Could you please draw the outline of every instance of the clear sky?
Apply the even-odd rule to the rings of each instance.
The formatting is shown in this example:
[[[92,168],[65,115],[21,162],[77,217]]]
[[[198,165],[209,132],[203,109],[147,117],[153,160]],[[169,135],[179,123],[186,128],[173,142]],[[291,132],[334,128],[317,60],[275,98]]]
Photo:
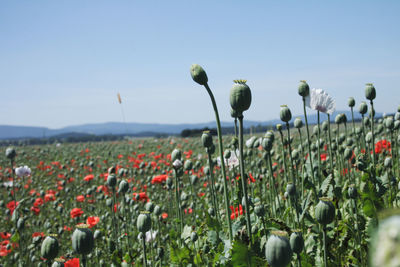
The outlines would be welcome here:
[[[104,1],[100,0],[36,1],[5,1],[0,1],[0,124],[57,127],[87,123],[122,121],[121,110],[117,100],[117,92],[121,94],[127,122],[170,123],[206,122],[214,120],[214,113],[206,90],[191,80],[189,69],[192,63],[201,64],[206,71],[220,111],[221,120],[230,121],[229,92],[234,79],[247,79],[253,95],[252,104],[244,119],[263,121],[278,118],[280,104],[288,104],[294,116],[302,113],[302,103],[297,91],[299,80],[306,79],[311,88],[322,88],[335,98],[339,110],[347,109],[347,97],[354,96],[357,105],[364,100],[365,83],[373,82],[377,90],[376,110],[380,112],[394,112],[400,103],[400,1],[214,1],[151,1]]]

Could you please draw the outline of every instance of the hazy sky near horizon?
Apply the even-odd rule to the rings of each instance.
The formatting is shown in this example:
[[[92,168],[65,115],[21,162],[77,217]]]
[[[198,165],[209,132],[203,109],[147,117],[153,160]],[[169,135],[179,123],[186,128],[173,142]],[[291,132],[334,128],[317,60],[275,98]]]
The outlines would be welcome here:
[[[189,70],[191,63],[200,64],[206,71],[219,108],[221,120],[230,121],[229,92],[234,79],[247,79],[254,99],[250,108],[244,115],[245,119],[263,121],[278,118],[281,104],[288,104],[294,116],[302,114],[302,102],[296,91],[300,80],[307,80],[311,88],[322,88],[335,98],[338,111],[347,109],[347,99],[351,96],[356,99],[356,108],[364,98],[365,83],[373,82],[377,90],[376,110],[380,112],[395,112],[400,103],[400,1],[192,1],[107,1],[97,0],[77,1],[7,1],[0,2],[0,89],[1,93],[0,124],[13,125],[42,126],[53,128],[88,123],[122,121],[121,108],[117,100],[117,93],[121,94],[126,122],[168,123],[186,123],[207,122],[215,119],[210,100],[205,89],[192,81]]]

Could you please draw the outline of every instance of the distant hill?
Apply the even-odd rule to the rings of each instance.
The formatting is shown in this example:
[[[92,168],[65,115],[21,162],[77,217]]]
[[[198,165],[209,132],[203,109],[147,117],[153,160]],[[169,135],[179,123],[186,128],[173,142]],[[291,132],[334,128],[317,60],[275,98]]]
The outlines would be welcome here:
[[[212,122],[188,124],[171,124],[149,123],[130,123],[112,122],[92,124],[88,124],[69,126],[58,129],[52,129],[44,127],[13,126],[9,125],[0,125],[0,139],[42,138],[55,137],[60,137],[86,135],[106,135],[110,134],[115,135],[122,135],[126,134],[140,136],[153,136],[159,134],[169,134],[174,135],[179,134],[186,129],[201,129],[207,127],[211,129],[216,127],[215,121],[210,121]],[[244,120],[244,127],[249,128],[253,126],[262,126],[275,125],[278,123],[283,123],[278,119],[265,121],[254,121]],[[330,117],[333,122],[337,114],[341,113],[345,113],[349,121],[351,121],[351,111],[337,111]],[[314,114],[308,116],[308,120],[309,124],[317,124],[317,115],[312,112]],[[234,123],[233,122],[221,122],[221,127],[233,127]],[[361,119],[361,115],[357,112],[353,113],[357,120]],[[327,118],[325,114],[320,114],[321,121],[323,121]],[[375,117],[380,117],[383,115],[377,112]],[[297,117],[305,118],[301,115],[299,116],[293,116],[292,120]]]

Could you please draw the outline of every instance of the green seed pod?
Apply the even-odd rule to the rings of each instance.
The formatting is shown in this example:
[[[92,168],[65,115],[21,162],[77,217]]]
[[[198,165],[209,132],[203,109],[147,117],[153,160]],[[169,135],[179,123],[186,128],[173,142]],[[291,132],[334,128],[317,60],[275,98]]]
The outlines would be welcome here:
[[[149,213],[153,212],[154,208],[154,204],[151,202],[147,202],[145,205],[146,212],[147,210]]]
[[[129,185],[127,181],[125,180],[121,180],[121,182],[119,184],[118,193],[121,194],[125,194],[129,189]]]
[[[225,159],[229,159],[231,156],[231,150],[227,149],[226,149],[224,153],[224,157]]]
[[[213,154],[215,153],[215,145],[213,144],[208,148],[206,148],[206,152],[212,155]]]
[[[323,225],[325,225],[329,224],[334,220],[335,214],[335,208],[330,199],[328,198],[320,198],[319,202],[315,208],[315,217],[318,222]]]
[[[248,148],[252,148],[254,144],[255,140],[256,142],[256,137],[254,136],[250,137],[245,143],[246,147]]]
[[[268,239],[265,249],[265,253],[268,264],[272,267],[284,267],[288,265],[291,261],[292,256],[292,252],[289,241],[287,237],[287,232],[283,231],[271,231],[271,235]]]
[[[376,92],[375,88],[372,83],[367,83],[366,86],[365,91],[365,95],[367,99],[372,101],[373,100],[376,98]]]
[[[371,239],[370,254],[370,267],[393,266],[398,266],[400,261],[400,256],[399,252],[400,246],[400,232],[399,228],[400,222],[400,216],[397,214],[387,217],[380,222],[378,227],[373,234]]]
[[[293,197],[296,193],[296,189],[295,185],[291,182],[288,182],[287,186],[286,187],[286,192],[287,192],[289,196]]]
[[[300,254],[304,247],[304,240],[302,234],[300,230],[294,230],[290,236],[290,245],[293,252],[297,254]]]
[[[351,107],[351,108],[355,106],[355,99],[352,97],[350,97],[348,101],[348,106]]]
[[[353,184],[349,186],[348,191],[348,195],[350,199],[354,199],[356,198],[358,194],[357,189],[354,184]]]
[[[368,132],[365,138],[365,140],[367,143],[371,143],[372,141],[372,132]]]
[[[95,230],[94,235],[94,239],[99,239],[102,235],[101,231],[99,230]]]
[[[246,80],[235,80],[234,83],[235,83],[232,88],[230,92],[230,104],[232,109],[240,116],[241,116],[244,111],[248,110],[251,104],[251,102],[252,98],[250,89],[246,83]]]
[[[328,121],[323,121],[321,127],[324,132],[327,132],[328,130]]]
[[[282,130],[282,124],[276,124],[276,128],[280,133]]]
[[[196,64],[192,64],[190,70],[192,78],[195,82],[201,85],[206,85],[208,81],[208,78],[206,73],[202,67],[200,65]]]
[[[394,126],[394,121],[392,116],[388,117],[387,117],[385,121],[385,125],[387,129],[392,130],[393,130]]]
[[[308,96],[309,94],[309,85],[307,84],[305,80],[301,80],[299,85],[298,88],[298,94],[303,97],[303,98]]]
[[[56,258],[59,250],[59,245],[58,241],[55,237],[51,236],[47,236],[42,243],[41,248],[41,256],[46,259],[49,260]]]
[[[181,150],[177,149],[174,149],[171,154],[171,161],[174,162],[176,160],[180,160],[182,159],[182,155]]]
[[[280,114],[280,119],[284,122],[289,122],[291,120],[292,116],[290,109],[286,106],[288,105],[281,105]]]
[[[236,119],[237,118],[238,118],[240,114],[237,114],[239,113],[234,110],[232,108],[230,112],[231,117]]]
[[[191,238],[190,236],[192,242],[196,242],[198,240],[198,236],[196,232],[192,232],[191,234]]]
[[[160,206],[156,205],[154,208],[154,214],[157,216],[161,215],[161,211],[162,211]]]
[[[259,217],[261,217],[265,216],[265,209],[263,205],[261,204],[259,204],[255,206],[254,210],[255,214]]]
[[[72,247],[75,252],[75,253],[83,255],[84,254],[89,254],[92,250],[94,246],[94,239],[92,231],[88,228],[87,229],[88,225],[78,225],[76,229],[74,231],[72,237]]]
[[[116,186],[117,180],[115,174],[109,174],[107,178],[107,185],[112,188]]]
[[[368,107],[366,103],[365,102],[361,102],[359,106],[359,113],[363,115],[367,113],[368,111]]]
[[[19,230],[23,230],[25,226],[25,219],[23,218],[19,218],[17,222],[17,229]]]
[[[194,175],[193,174],[190,178],[190,181],[192,185],[196,185],[199,179],[198,176]]]
[[[300,118],[296,118],[294,121],[294,127],[298,129],[302,128],[303,124],[302,119]]]
[[[263,138],[262,145],[263,149],[267,151],[271,151],[273,143],[272,145],[272,143],[271,139],[265,138]]]
[[[150,230],[151,226],[151,219],[148,213],[140,213],[137,220],[137,227],[139,231],[140,232],[145,233]]]
[[[353,152],[351,148],[350,147],[346,147],[345,151],[344,152],[344,158],[347,160],[349,160],[353,154]]]
[[[213,145],[213,141],[212,136],[210,132],[211,131],[203,131],[203,133],[201,137],[201,138],[203,145],[204,148],[208,148],[212,146]]]
[[[394,125],[393,129],[395,130],[399,130],[400,128],[400,120],[396,120],[394,123]]]
[[[364,117],[363,122],[364,120],[364,125],[367,127],[369,127],[371,122],[369,117]]]
[[[188,171],[193,169],[193,165],[192,161],[188,159],[188,160],[185,161],[184,166],[184,170]]]
[[[386,157],[384,162],[384,166],[387,168],[390,168],[392,165],[392,158],[390,157]]]
[[[7,158],[12,160],[14,159],[16,155],[16,151],[15,150],[13,147],[9,147],[8,149],[7,147],[5,154]]]

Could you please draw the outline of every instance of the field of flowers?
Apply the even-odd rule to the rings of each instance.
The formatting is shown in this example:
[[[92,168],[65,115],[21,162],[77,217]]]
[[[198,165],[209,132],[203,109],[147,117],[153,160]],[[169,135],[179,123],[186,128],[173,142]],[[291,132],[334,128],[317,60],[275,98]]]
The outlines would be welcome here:
[[[207,90],[216,116],[217,138],[206,132],[197,138],[135,139],[117,142],[42,145],[1,148],[0,167],[1,188],[0,263],[4,266],[265,266],[400,266],[400,214],[397,210],[399,197],[399,144],[400,113],[390,110],[394,116],[374,117],[375,87],[368,83],[365,90],[366,102],[361,102],[357,109],[354,98],[349,99],[348,108],[363,115],[362,121],[356,124],[343,114],[330,118],[335,108],[335,100],[321,89],[311,89],[304,80],[298,85],[299,105],[303,105],[305,120],[298,118],[293,120],[289,107],[283,105],[279,113],[282,121],[274,130],[258,136],[243,136],[243,123],[245,111],[251,107],[251,91],[244,80],[236,80],[230,92],[231,114],[237,129],[235,136],[221,136],[218,110],[204,70],[198,65],[192,65],[191,70],[192,79]],[[318,111],[319,125],[308,126],[306,109]]]

